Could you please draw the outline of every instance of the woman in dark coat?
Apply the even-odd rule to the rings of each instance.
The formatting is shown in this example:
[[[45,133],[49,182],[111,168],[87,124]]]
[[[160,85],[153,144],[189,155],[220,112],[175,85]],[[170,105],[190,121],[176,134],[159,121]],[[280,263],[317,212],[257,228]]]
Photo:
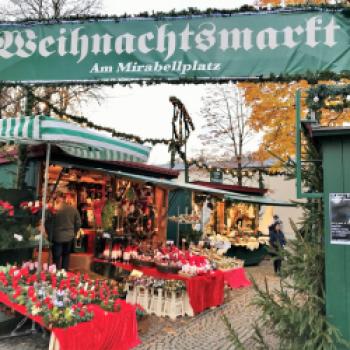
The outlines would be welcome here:
[[[272,248],[274,252],[275,257],[273,262],[274,266],[274,270],[276,274],[279,274],[281,269],[282,260],[279,256],[279,250],[283,248],[286,244],[286,240],[284,234],[281,229],[281,226],[279,222],[274,223],[276,224],[271,225],[269,229],[270,241],[270,245]]]

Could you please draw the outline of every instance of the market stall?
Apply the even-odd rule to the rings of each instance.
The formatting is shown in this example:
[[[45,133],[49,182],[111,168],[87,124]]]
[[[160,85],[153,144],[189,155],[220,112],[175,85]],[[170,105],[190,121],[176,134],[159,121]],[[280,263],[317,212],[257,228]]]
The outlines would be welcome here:
[[[269,236],[262,233],[259,228],[259,211],[260,207],[258,204],[230,202],[226,200],[224,201],[217,201],[212,204],[212,209],[209,215],[208,221],[204,225],[204,234],[210,241],[215,243],[218,247],[222,247],[224,253],[230,256],[234,256],[244,260],[246,266],[253,265],[260,262],[267,252],[267,246],[269,242]]]
[[[164,241],[166,235],[164,222],[167,218],[163,214],[166,210],[167,192],[160,188],[147,183],[118,178],[112,174],[99,170],[78,168],[71,165],[69,169],[57,164],[49,167],[49,189],[55,186],[56,191],[64,195],[67,201],[77,208],[80,214],[82,222],[82,227],[75,242],[74,251],[97,255],[104,251],[106,242],[103,238],[108,233],[130,242],[134,240],[141,241],[145,240]]]
[[[168,197],[169,190],[189,190],[194,201],[195,195],[201,194],[203,201],[196,202],[202,209],[211,202],[216,205],[216,222],[212,223],[212,228],[223,230],[228,236],[238,222],[233,213],[225,223],[219,222],[230,193],[194,184],[177,183],[168,178],[140,174],[141,163],[136,163],[137,172],[130,168],[121,170],[121,165],[112,163],[116,160],[146,160],[149,150],[140,145],[124,144],[126,154],[122,155],[121,151],[113,148],[118,146],[104,135],[103,142],[107,145],[105,150],[101,144],[102,140],[94,134],[84,134],[85,129],[78,131],[74,125],[72,136],[70,123],[58,121],[45,117],[28,117],[0,123],[0,133],[4,140],[15,140],[19,139],[36,143],[49,142],[44,165],[42,156],[37,157],[39,174],[36,191],[42,203],[49,203],[55,208],[55,194],[58,193],[79,210],[83,225],[75,240],[74,248],[79,258],[87,261],[86,267],[88,270],[92,257],[95,266],[99,263],[108,267],[106,277],[112,277],[110,267],[130,272],[130,276],[124,274],[123,280],[127,301],[141,305],[147,312],[170,317],[174,319],[185,314],[192,316],[210,308],[220,306],[224,300],[224,284],[234,288],[249,286],[250,282],[246,277],[242,260],[224,257],[223,253],[227,247],[211,240],[197,240],[197,246],[192,245],[192,239],[186,239],[178,233],[176,241],[167,242],[168,207],[171,201]],[[176,215],[169,218],[177,223],[203,232],[203,213],[197,213],[193,204],[178,211]],[[68,330],[52,332],[63,350],[65,346],[64,334],[71,331],[80,334],[80,330],[69,324]],[[248,229],[248,220],[251,225],[256,225],[256,217],[242,215],[240,228]],[[234,202],[249,203],[256,197],[243,195],[234,195]],[[100,312],[87,305],[87,310],[94,311],[94,316],[89,321],[97,320],[102,324],[107,321],[99,317]],[[45,213],[47,206],[42,205],[41,240],[44,234]],[[35,275],[41,276],[42,248],[40,246],[38,271]],[[132,312],[128,305],[118,301],[118,304]],[[98,325],[86,326],[84,322],[85,331]],[[27,131],[32,130],[25,135],[23,131],[25,122]],[[29,202],[25,205],[29,208],[34,204]],[[114,314],[113,321],[118,324],[117,318]],[[124,332],[120,321],[119,331]],[[38,316],[30,312],[29,317]],[[41,325],[42,319],[35,318]],[[90,136],[92,143],[88,144]],[[100,337],[110,337],[106,334]]]
[[[49,170],[51,158],[51,145],[56,145],[68,154],[75,156],[82,156],[89,159],[110,160],[126,160],[147,161],[151,149],[147,147],[119,139],[105,136],[104,134],[95,131],[72,123],[46,116],[28,116],[30,117],[8,118],[0,120],[0,141],[28,144],[47,144],[46,151],[44,177],[44,182],[42,186],[41,199],[43,203],[47,203],[48,196],[47,195],[49,179]],[[39,271],[42,260],[42,245],[45,232],[46,205],[42,205],[41,232],[41,236],[38,259],[39,261]]]
[[[216,246],[223,254],[243,260],[246,266],[257,265],[268,253],[269,236],[267,231],[261,227],[268,221],[270,226],[273,219],[264,214],[271,213],[271,210],[265,210],[262,218],[261,211],[262,205],[265,208],[271,208],[271,206],[290,206],[290,203],[277,201],[262,196],[266,191],[248,187],[225,185],[220,184],[220,188],[230,189],[234,187],[236,191],[242,190],[251,192],[253,195],[245,195],[238,193],[222,193],[223,191],[218,188],[217,192],[208,193],[196,191],[192,192],[192,215],[201,218],[200,230],[203,234],[203,239],[207,239],[211,244]],[[212,190],[218,184],[204,183],[200,183],[208,185]]]
[[[42,255],[48,199],[57,189],[66,168],[62,167],[53,187],[49,189],[50,177],[50,169],[52,145],[58,146],[65,153],[75,157],[79,156],[89,159],[97,159],[101,161],[116,160],[146,161],[150,152],[149,148],[119,139],[108,137],[100,133],[60,120],[43,116],[33,116],[29,117],[0,119],[0,141],[30,144],[46,144],[45,166],[43,174],[44,181],[38,183],[38,192],[39,196],[38,201],[25,203],[25,207],[30,208],[38,202],[42,202],[38,261],[35,271],[31,270],[31,265],[19,267],[9,265],[1,268],[1,302],[9,306],[49,329],[57,340],[56,344],[61,350],[72,349],[94,348],[107,349],[129,349],[138,344],[137,333],[136,312],[133,307],[118,300],[117,293],[109,293],[106,285],[99,286],[99,281],[82,280],[71,275],[63,276],[46,270],[42,260]],[[80,201],[84,204],[91,204],[95,210],[94,221],[95,227],[101,225],[102,215],[103,188],[98,186],[99,192],[96,187],[91,189],[90,196],[97,201],[88,203]],[[83,196],[83,191],[74,193],[68,183],[66,197],[73,205],[77,205]],[[129,316],[123,315],[117,320],[118,316],[113,315],[109,317],[107,311],[117,312],[121,310],[128,312]],[[100,325],[107,323],[110,317],[114,322],[113,326],[99,330]],[[89,333],[82,342],[80,338],[82,328]],[[127,324],[126,319],[132,320],[133,324]],[[96,309],[96,303],[104,310]],[[56,327],[66,329],[56,331]],[[116,338],[116,332],[121,336]]]

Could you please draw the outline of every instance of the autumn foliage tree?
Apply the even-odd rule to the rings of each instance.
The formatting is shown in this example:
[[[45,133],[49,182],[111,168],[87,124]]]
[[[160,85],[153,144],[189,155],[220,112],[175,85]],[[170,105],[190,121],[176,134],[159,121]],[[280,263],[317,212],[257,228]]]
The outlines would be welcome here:
[[[305,81],[281,83],[270,82],[258,84],[254,83],[240,83],[239,85],[245,92],[245,97],[246,103],[250,105],[252,109],[252,113],[249,122],[249,126],[255,131],[263,134],[262,142],[257,153],[259,159],[275,156],[281,160],[286,161],[290,157],[295,156],[295,94],[298,89],[306,90],[310,85]],[[323,125],[332,126],[340,125],[345,121],[349,121],[350,117],[346,111],[337,112],[325,109],[322,113],[322,119],[321,121]],[[350,83],[344,80],[339,82],[329,81],[319,83],[332,84],[341,84]],[[304,116],[307,110],[304,99],[302,99]]]

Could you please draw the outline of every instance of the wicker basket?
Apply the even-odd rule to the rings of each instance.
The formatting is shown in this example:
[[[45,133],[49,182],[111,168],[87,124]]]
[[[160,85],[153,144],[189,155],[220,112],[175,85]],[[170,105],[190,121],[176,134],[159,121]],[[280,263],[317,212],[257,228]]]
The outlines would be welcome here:
[[[129,262],[133,265],[140,267],[154,267],[155,265],[156,264],[152,261],[146,261],[137,259],[133,259]]]
[[[156,264],[156,267],[158,271],[162,273],[166,273],[177,274],[181,269],[181,267],[175,266],[164,265]]]

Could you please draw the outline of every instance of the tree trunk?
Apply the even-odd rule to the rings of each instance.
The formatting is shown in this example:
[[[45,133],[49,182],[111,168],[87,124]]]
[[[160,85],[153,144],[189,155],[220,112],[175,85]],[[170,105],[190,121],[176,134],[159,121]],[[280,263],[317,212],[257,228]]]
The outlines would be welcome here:
[[[242,164],[242,158],[240,154],[237,158],[237,175],[238,185],[241,186],[243,185],[243,181]]]

